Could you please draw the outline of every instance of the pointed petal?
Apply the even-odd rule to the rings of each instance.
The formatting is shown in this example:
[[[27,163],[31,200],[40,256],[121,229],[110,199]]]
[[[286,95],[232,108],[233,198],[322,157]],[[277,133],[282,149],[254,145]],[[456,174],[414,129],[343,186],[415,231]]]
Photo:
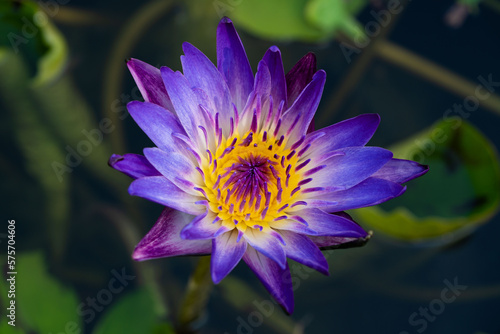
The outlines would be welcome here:
[[[199,108],[198,98],[191,88],[189,83],[182,73],[173,71],[167,67],[162,67],[161,70],[162,77],[166,88],[180,122],[186,133],[195,143],[199,145],[205,140],[201,138],[201,130],[199,130],[198,125],[205,125],[205,120]]]
[[[253,74],[245,51],[242,43],[237,33],[231,20],[225,17],[220,20],[217,30],[217,67],[225,80],[231,92],[232,99],[236,106],[238,111],[242,111],[249,95],[253,89]]]
[[[237,229],[230,232],[224,233],[213,240],[211,263],[211,274],[213,282],[217,284],[232,271],[239,262],[245,253],[247,248],[247,243],[243,238],[237,241],[238,233]]]
[[[286,102],[287,95],[285,77],[281,55],[279,48],[275,46],[271,46],[266,52],[263,58],[268,67],[270,72],[272,85],[271,86],[271,95],[276,106],[283,100]]]
[[[206,94],[209,104],[207,109],[219,113],[224,123],[229,122],[229,118],[233,115],[233,111],[230,91],[224,79],[213,63],[200,51],[195,47],[189,43],[185,42],[183,48],[185,55],[181,57],[184,75],[188,81],[192,88],[199,88]]]
[[[317,207],[326,212],[335,212],[371,206],[376,205],[403,194],[406,188],[396,183],[385,180],[370,177],[357,185],[346,190],[336,191],[324,194],[319,197],[307,199],[308,207]]]
[[[220,221],[216,221],[216,216],[212,212],[206,211],[205,213],[198,216],[183,228],[180,235],[182,239],[190,240],[203,239],[212,239],[223,233],[227,232],[229,230],[227,228],[221,225]]]
[[[316,58],[314,54],[310,52],[301,58],[286,75],[287,97],[288,100],[287,105],[290,106],[295,101],[302,91],[309,83],[312,79],[314,74],[316,71]]]
[[[295,212],[291,219],[297,219],[294,217],[299,217],[304,220],[309,224],[309,229],[313,231],[318,235],[329,236],[350,237],[355,238],[366,237],[367,233],[363,228],[352,220],[342,216],[334,214],[330,214],[316,208],[307,208]]]
[[[108,162],[109,166],[135,179],[143,177],[152,176],[158,176],[162,174],[151,165],[151,164],[144,156],[135,154],[126,154],[122,156],[113,153]]]
[[[152,201],[178,210],[187,213],[194,215],[198,215],[204,211],[205,206],[196,204],[194,203],[204,198],[191,195],[183,191],[163,176],[152,176],[150,177],[143,177],[132,182],[128,190],[130,195],[142,197]]]
[[[181,154],[174,152],[170,152],[168,153],[158,148],[144,148],[144,153],[148,161],[164,176],[170,181],[182,190],[193,195],[200,195],[200,191],[193,189],[201,183],[201,175],[196,171],[195,167],[188,158]]]
[[[180,231],[186,224],[192,220],[193,216],[181,212],[170,208],[165,208],[154,226],[140,242],[135,249],[132,257],[136,260],[140,261],[157,258],[187,255],[199,255],[210,254],[212,245],[211,240],[185,240],[180,238]]]
[[[247,264],[255,273],[260,280],[273,297],[284,309],[290,315],[293,311],[294,305],[292,281],[289,268],[287,263],[285,270],[279,267],[276,262],[261,254],[251,247],[248,247],[243,259]]]
[[[135,121],[139,126],[153,142],[158,147],[167,151],[171,150],[176,146],[171,135],[173,133],[184,133],[184,131],[176,117],[165,109],[155,104],[147,102],[132,101],[127,106],[128,110]]]
[[[326,74],[323,70],[319,70],[314,76],[311,82],[306,87],[288,110],[282,115],[282,124],[278,136],[285,135],[285,137],[289,139],[287,145],[288,147],[297,140],[307,133],[309,125],[313,118],[321,99],[322,94],[326,78]]]
[[[276,262],[280,267],[284,269],[286,265],[286,255],[280,242],[276,235],[272,234],[278,234],[277,232],[273,231],[267,233],[251,228],[247,228],[244,234],[244,237],[249,244],[255,249],[269,258]]]
[[[336,151],[338,154],[322,162],[311,164],[311,168],[304,173],[308,177],[312,177],[313,181],[308,184],[308,187],[322,187],[326,189],[333,189],[340,190],[349,188],[357,184],[366,179],[385,165],[392,157],[392,152],[388,150],[378,147],[351,147]],[[312,173],[316,168],[320,168],[319,164],[324,167],[320,170],[310,175],[308,173]]]
[[[284,247],[287,257],[316,270],[328,276],[329,275],[328,268],[328,263],[316,244],[307,237],[293,232],[285,231],[279,231],[285,241],[286,245]]]
[[[158,105],[170,111],[176,113],[165,88],[159,69],[142,61],[132,58],[126,63],[143,97],[146,102],[150,102]]]
[[[429,169],[429,167],[410,160],[392,159],[375,173],[371,176],[381,179],[384,179],[392,182],[399,183],[404,183],[409,181],[426,173]]]
[[[323,154],[346,147],[363,146],[369,141],[375,132],[380,122],[380,118],[378,114],[364,114],[353,118],[348,119],[324,128],[318,130],[312,133],[308,134],[302,146],[306,146],[308,144],[312,144],[311,148],[309,148],[304,157],[311,157],[323,155]],[[319,136],[320,132],[324,135]]]

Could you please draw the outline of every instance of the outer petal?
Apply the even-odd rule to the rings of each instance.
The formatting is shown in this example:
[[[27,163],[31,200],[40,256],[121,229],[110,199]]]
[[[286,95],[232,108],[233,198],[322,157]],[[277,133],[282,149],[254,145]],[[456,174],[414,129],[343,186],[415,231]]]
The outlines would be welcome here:
[[[194,203],[198,201],[203,199],[203,198],[191,195],[183,191],[163,176],[152,176],[138,179],[132,182],[129,188],[130,195],[142,197],[147,199],[192,215],[198,215],[203,212],[205,207]]]
[[[135,154],[126,154],[122,156],[114,154],[110,158],[108,164],[113,168],[135,179],[143,177],[154,176],[158,176],[162,174],[151,165],[151,164],[144,156]]]
[[[340,122],[314,132],[307,135],[302,146],[311,145],[304,155],[304,157],[312,156],[319,156],[332,151],[345,147],[364,146],[371,138],[375,132],[380,122],[380,118],[378,114],[364,114],[359,116],[349,119]],[[320,132],[324,135],[319,136]]]
[[[195,87],[204,91],[206,94],[210,103],[208,109],[214,112],[218,112],[222,118],[222,122],[229,122],[229,118],[233,113],[229,88],[220,73],[212,62],[200,51],[195,47],[189,43],[185,42],[183,48],[185,55],[181,57],[184,75],[193,89]]]
[[[247,98],[253,89],[253,74],[242,43],[237,33],[231,20],[225,17],[220,22],[217,29],[217,66],[231,91],[232,99],[240,112],[246,104]]]
[[[282,238],[277,232],[273,231],[268,233],[259,231],[251,228],[247,228],[245,232],[244,237],[249,244],[255,249],[266,256],[274,261],[284,270],[286,266],[286,255],[280,242],[278,238]]]
[[[286,244],[284,247],[287,257],[291,259],[314,269],[326,275],[329,275],[328,270],[328,263],[316,244],[307,237],[293,232],[285,231],[280,231]]]
[[[243,238],[238,241],[238,232],[235,230],[222,234],[213,240],[212,246],[211,269],[211,274],[213,282],[217,284],[234,269],[245,253],[247,249],[247,243]]]
[[[280,50],[275,46],[271,46],[264,55],[263,59],[266,63],[269,69],[271,76],[272,85],[271,92],[275,106],[277,107],[283,99],[286,103],[287,94],[287,90],[282,60]],[[312,80],[312,74],[311,77]]]
[[[292,219],[304,219],[309,225],[309,229],[310,229],[320,236],[335,236],[339,237],[362,238],[367,237],[367,232],[359,225],[352,220],[342,216],[333,214],[329,214],[317,208],[307,208],[293,213]]]
[[[312,164],[312,168],[305,172],[304,175],[313,178],[312,182],[307,185],[310,187],[322,187],[328,189],[340,190],[349,188],[359,183],[369,177],[387,163],[392,157],[392,152],[388,150],[378,147],[353,147],[349,148],[345,148],[335,152],[336,155],[320,163],[320,166]],[[319,168],[323,168],[317,172],[313,172]]]
[[[292,281],[289,268],[287,264],[285,269],[280,268],[275,261],[272,260],[261,254],[254,249],[249,247],[244,255],[243,259],[247,264],[255,273],[260,280],[273,297],[285,310],[289,314],[293,312],[294,305]]]
[[[182,73],[173,71],[167,67],[162,67],[161,70],[162,77],[166,88],[180,122],[188,136],[201,147],[201,143],[205,140],[201,138],[202,134],[198,127],[200,125],[204,125],[205,119],[200,111],[199,107],[198,98],[191,88],[189,83]]]
[[[309,83],[312,79],[314,74],[316,71],[316,58],[314,53],[308,53],[299,60],[294,66],[286,75],[286,79],[288,106],[292,105],[302,91]]]
[[[142,240],[137,245],[133,254],[133,259],[141,261],[155,258],[188,255],[197,255],[210,254],[211,250],[211,240],[185,240],[180,238],[180,231],[188,222],[192,220],[192,216],[188,215],[176,210],[169,208],[165,208],[154,226]]]
[[[163,82],[160,71],[158,68],[136,59],[131,59],[126,63],[145,101],[153,103],[165,108],[174,113],[175,111],[168,95]]]
[[[127,106],[128,110],[135,121],[139,126],[158,147],[167,151],[172,150],[175,146],[171,133],[184,133],[184,131],[176,117],[163,108],[155,104],[147,102],[132,101]]]
[[[429,167],[410,160],[392,159],[387,163],[383,167],[371,176],[374,177],[387,180],[392,182],[399,183],[404,183],[409,181],[426,173],[429,169]]]
[[[326,73],[320,69],[314,76],[312,81],[310,82],[290,108],[283,114],[281,127],[278,136],[285,135],[285,137],[290,139],[287,144],[288,147],[304,135],[305,135],[320,102],[326,78]]]
[[[194,219],[187,225],[183,229],[180,234],[182,239],[190,240],[201,239],[212,239],[223,233],[227,232],[229,230],[227,228],[221,225],[220,221],[215,220],[216,216],[211,212],[206,211],[204,214],[198,216]]]
[[[169,153],[157,148],[146,148],[144,151],[146,157],[149,161],[161,174],[178,187],[184,191],[193,195],[200,195],[200,192],[194,189],[201,181],[201,177],[192,164],[184,155],[174,152]]]
[[[338,191],[334,191],[330,193],[323,194],[319,197],[307,199],[307,203],[308,207],[317,207],[327,212],[335,212],[359,208],[376,205],[403,194],[406,188],[397,183],[392,182],[385,180],[370,177],[357,185],[346,190]]]

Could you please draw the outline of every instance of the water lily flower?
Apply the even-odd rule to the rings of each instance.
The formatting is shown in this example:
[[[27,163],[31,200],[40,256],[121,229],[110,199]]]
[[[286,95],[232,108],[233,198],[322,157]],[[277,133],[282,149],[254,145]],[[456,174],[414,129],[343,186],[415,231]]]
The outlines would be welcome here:
[[[269,48],[260,62],[254,76],[242,43],[231,21],[224,17],[217,27],[217,67],[192,44],[183,43],[182,73],[163,67],[159,69],[135,59],[128,60],[127,64],[146,102],[133,101],[128,104],[128,110],[136,122],[157,147],[144,148],[144,156],[135,154],[113,155],[110,160],[111,166],[135,179],[129,187],[129,193],[167,206],[155,225],[136,247],[132,257],[139,261],[170,256],[211,254],[211,277],[218,284],[243,259],[286,312],[292,313],[294,304],[288,258],[328,275],[328,264],[320,249],[335,247],[358,240],[364,240],[370,235],[343,211],[379,204],[402,194],[407,188],[401,184],[425,173],[428,168],[411,161],[394,159],[391,152],[382,148],[365,146],[375,132],[380,120],[378,114],[364,114],[313,132],[311,123],[321,98],[326,76],[323,70],[317,71],[314,54],[307,54],[285,75],[279,49],[275,45]]]

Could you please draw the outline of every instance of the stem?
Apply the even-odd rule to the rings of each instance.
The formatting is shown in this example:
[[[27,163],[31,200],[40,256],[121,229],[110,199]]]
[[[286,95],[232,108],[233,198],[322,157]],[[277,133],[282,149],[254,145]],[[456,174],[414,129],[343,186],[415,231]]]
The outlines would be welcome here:
[[[203,256],[200,259],[194,272],[190,277],[184,299],[179,312],[177,333],[194,333],[196,329],[196,322],[202,319],[204,314],[213,285],[210,273],[210,256]]]
[[[378,56],[385,60],[401,67],[450,91],[462,97],[475,96],[478,83],[473,83],[434,63],[388,41],[380,41],[377,45],[375,50]],[[500,96],[492,94],[487,98],[478,100],[483,107],[500,115]]]

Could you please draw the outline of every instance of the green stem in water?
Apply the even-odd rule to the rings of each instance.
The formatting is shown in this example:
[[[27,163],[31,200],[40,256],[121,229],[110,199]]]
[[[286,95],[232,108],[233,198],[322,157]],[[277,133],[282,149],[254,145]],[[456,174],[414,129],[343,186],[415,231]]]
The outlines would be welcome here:
[[[178,318],[177,331],[179,333],[191,333],[195,332],[195,325],[197,321],[201,319],[204,314],[213,286],[213,284],[210,273],[210,256],[205,256],[200,258],[194,272],[190,277],[185,295],[184,300],[181,306]]]

